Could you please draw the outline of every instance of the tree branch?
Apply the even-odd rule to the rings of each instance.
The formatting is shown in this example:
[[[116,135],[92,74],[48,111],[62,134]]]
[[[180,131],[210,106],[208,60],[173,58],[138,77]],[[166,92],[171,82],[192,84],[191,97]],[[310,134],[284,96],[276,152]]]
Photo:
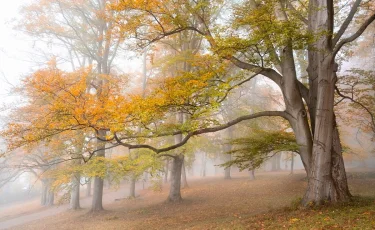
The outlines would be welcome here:
[[[341,93],[337,86],[335,86],[335,89],[338,95],[345,99],[347,99],[358,105],[364,109],[369,115],[371,118],[371,123],[373,128],[372,128],[375,132],[375,117],[373,113],[364,105],[360,102],[357,101],[351,97],[345,95]]]
[[[335,37],[333,39],[333,46],[335,46],[344,33],[351,22],[359,6],[362,1],[363,0],[356,0],[356,1],[353,5],[349,13],[349,14],[341,26]]]
[[[344,45],[353,41],[358,38],[358,37],[362,35],[362,34],[366,29],[375,19],[375,13],[374,13],[365,21],[355,33],[348,37],[343,39],[338,43],[334,49],[333,53],[333,57],[337,56],[336,55]]]
[[[120,138],[119,138],[115,132],[114,136],[116,141],[121,145],[131,149],[145,148],[153,151],[158,154],[158,153],[165,152],[175,149],[182,146],[186,144],[191,137],[206,133],[210,133],[219,131],[227,128],[237,124],[243,121],[261,117],[268,117],[275,116],[282,117],[288,120],[292,120],[292,117],[284,111],[266,111],[248,115],[242,116],[224,124],[215,127],[205,128],[190,132],[185,136],[181,142],[164,148],[156,148],[152,146],[145,144],[131,144],[122,142]]]

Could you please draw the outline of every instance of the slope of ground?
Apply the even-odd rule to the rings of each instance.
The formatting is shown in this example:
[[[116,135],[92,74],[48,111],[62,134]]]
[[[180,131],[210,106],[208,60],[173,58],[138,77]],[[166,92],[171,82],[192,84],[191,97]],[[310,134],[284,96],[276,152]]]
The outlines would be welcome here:
[[[310,229],[302,226],[298,228],[298,222],[304,223],[304,216],[316,221],[319,216],[314,216],[314,211],[290,211],[274,211],[278,209],[288,206],[302,196],[306,185],[304,173],[299,173],[294,175],[269,173],[258,174],[256,181],[251,181],[242,174],[231,180],[226,180],[219,178],[207,178],[191,182],[189,188],[183,190],[184,201],[179,204],[164,203],[168,193],[165,187],[162,192],[155,192],[148,190],[143,190],[140,197],[136,199],[118,201],[106,206],[106,211],[92,214],[85,210],[65,212],[52,217],[44,218],[26,225],[16,227],[15,229],[144,229],[272,229],[296,227],[296,229]],[[360,195],[375,196],[375,178],[353,176],[350,180],[350,187],[353,195]],[[366,205],[371,201],[358,201],[359,205],[353,205],[356,213],[372,216],[374,214],[372,210],[367,211]],[[316,211],[316,215],[322,215],[327,211],[321,210],[322,214]],[[332,223],[332,228],[342,226]],[[336,207],[328,211],[342,210]],[[277,227],[268,224],[278,223]],[[357,206],[362,210],[356,210]],[[365,224],[371,225],[370,221]]]

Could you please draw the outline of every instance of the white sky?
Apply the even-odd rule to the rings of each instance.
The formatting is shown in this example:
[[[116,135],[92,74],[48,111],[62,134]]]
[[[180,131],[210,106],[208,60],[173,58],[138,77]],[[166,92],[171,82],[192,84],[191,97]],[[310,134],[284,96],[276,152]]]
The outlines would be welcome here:
[[[22,39],[21,33],[13,30],[11,24],[13,20],[18,14],[20,6],[29,1],[26,0],[17,0],[13,1],[9,1],[3,2],[2,7],[0,7],[0,68],[0,91],[1,103],[9,102],[12,100],[10,97],[12,85],[17,85],[21,77],[27,74],[31,67],[30,54],[26,52],[31,50],[30,43],[26,39]]]
[[[32,70],[38,68],[37,59],[37,53],[33,48],[32,38],[26,36],[26,35],[19,31],[14,30],[12,23],[19,14],[20,7],[30,2],[30,0],[15,0],[11,1],[6,1],[0,8],[0,99],[0,107],[5,103],[12,103],[17,99],[12,94],[12,87],[19,85],[20,79],[24,76],[32,72]],[[141,68],[141,61],[136,59],[134,60],[125,59],[116,61],[118,66],[128,72],[138,72]]]

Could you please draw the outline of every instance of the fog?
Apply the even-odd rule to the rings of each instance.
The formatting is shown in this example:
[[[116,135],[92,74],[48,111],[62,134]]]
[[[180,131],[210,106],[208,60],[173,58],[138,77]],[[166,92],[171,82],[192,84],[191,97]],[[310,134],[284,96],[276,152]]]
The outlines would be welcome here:
[[[273,32],[264,37],[258,30],[263,20],[238,16],[242,11],[240,5],[247,1],[212,2],[215,7],[208,7],[206,2],[189,8],[195,1],[178,2],[179,8],[173,12],[176,3],[162,4],[149,2],[138,12],[131,4],[130,13],[120,7],[128,1],[90,0],[85,1],[55,0],[22,0],[5,2],[0,10],[0,94],[2,98],[0,112],[0,228],[38,229],[56,225],[56,229],[92,229],[97,221],[106,224],[112,221],[113,229],[121,228],[123,223],[131,219],[138,224],[128,228],[183,228],[189,225],[159,225],[151,221],[172,219],[188,223],[194,220],[201,223],[210,218],[221,220],[229,216],[238,219],[289,205],[303,200],[308,192],[311,174],[306,173],[307,168],[313,167],[314,151],[325,144],[317,142],[314,123],[319,115],[313,101],[313,80],[308,72],[311,40],[303,23],[290,26],[291,37],[284,41],[286,35],[275,29],[282,24],[272,24]],[[331,139],[328,176],[335,184],[332,174],[346,171],[350,188],[360,195],[373,195],[370,190],[375,173],[374,115],[373,108],[374,96],[375,44],[373,23],[356,44],[344,47],[333,61],[338,63],[337,77],[339,81],[332,84],[347,96],[346,100],[336,92],[331,115],[334,125],[328,135]],[[360,69],[360,79],[352,85],[346,82],[352,69]],[[87,213],[99,213],[92,223],[82,221]],[[337,13],[342,21],[351,4],[345,4],[342,11]],[[226,225],[197,226],[197,228],[226,228]],[[291,61],[283,56],[289,46]],[[347,31],[355,31],[355,23],[351,23]],[[354,99],[362,99],[360,107]],[[356,16],[354,20],[361,21],[361,16]],[[284,21],[275,16],[277,23]],[[339,27],[331,30],[338,34]],[[60,215],[69,217],[52,219]]]

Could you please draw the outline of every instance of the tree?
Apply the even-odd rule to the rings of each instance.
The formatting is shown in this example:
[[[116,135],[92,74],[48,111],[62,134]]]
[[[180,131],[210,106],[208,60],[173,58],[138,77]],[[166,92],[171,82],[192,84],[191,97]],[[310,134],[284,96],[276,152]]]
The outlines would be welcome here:
[[[362,3],[369,8],[360,7],[362,0],[355,1],[335,35],[334,32],[335,25],[334,16],[335,6],[333,0],[309,0],[307,5],[285,1],[246,1],[235,10],[233,24],[227,28],[228,33],[223,29],[212,27],[208,17],[211,8],[218,6],[221,2],[211,1],[187,1],[177,4],[184,6],[184,12],[173,4],[160,4],[156,1],[150,2],[143,5],[136,5],[134,1],[123,1],[113,6],[118,12],[127,12],[120,15],[127,20],[121,21],[126,25],[133,25],[123,27],[126,32],[134,35],[144,43],[153,43],[159,41],[168,36],[187,30],[191,30],[203,36],[210,45],[211,51],[224,59],[229,60],[238,67],[266,76],[279,86],[283,94],[286,108],[284,116],[290,123],[296,136],[300,154],[309,178],[309,185],[303,201],[304,206],[313,203],[318,205],[327,200],[335,201],[345,201],[350,199],[341,152],[341,147],[333,109],[334,86],[337,78],[336,74],[337,66],[335,59],[343,46],[359,37],[368,26],[375,19],[375,15],[368,3]],[[297,79],[294,55],[294,50],[306,49],[308,53],[308,66],[309,88],[304,87]],[[343,38],[348,27],[360,11],[366,11],[370,14],[353,34]],[[148,26],[150,33],[138,33],[145,21]],[[198,18],[200,22],[199,26],[191,24],[189,18]],[[136,15],[137,21],[126,18],[129,13]],[[308,123],[308,116],[311,122],[311,128]],[[305,109],[304,102],[309,110]]]
[[[103,0],[93,0],[82,2],[67,0],[54,0],[42,1],[38,0],[25,6],[22,11],[24,16],[19,27],[40,41],[43,41],[54,46],[59,47],[59,51],[64,47],[73,71],[91,65],[96,64],[96,69],[92,71],[98,74],[87,78],[87,90],[95,89],[97,92],[101,92],[102,79],[100,75],[110,73],[121,42],[123,37],[115,37],[111,35],[115,29],[112,22],[108,19],[114,14],[105,5],[111,1]],[[103,182],[98,178],[94,179],[93,211],[102,209],[101,199],[103,187]],[[97,151],[96,155],[105,155],[105,151]],[[105,131],[98,132],[104,137]],[[99,140],[98,145],[101,144]],[[100,146],[99,149],[104,146]]]

